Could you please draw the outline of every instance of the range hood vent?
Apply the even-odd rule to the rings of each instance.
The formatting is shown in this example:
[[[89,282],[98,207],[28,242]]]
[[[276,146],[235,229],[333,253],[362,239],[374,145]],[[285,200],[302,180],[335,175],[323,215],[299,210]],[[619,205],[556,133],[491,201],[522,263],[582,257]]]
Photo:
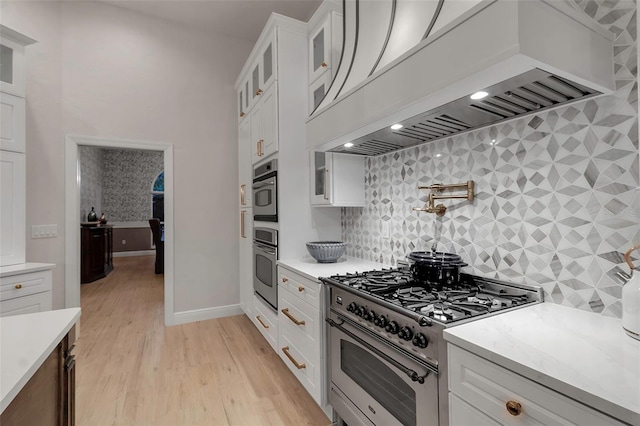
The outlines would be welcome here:
[[[346,149],[343,145],[330,150],[336,152],[375,156],[447,137],[546,109],[585,99],[602,93],[576,83],[570,82],[560,77],[541,70],[535,69],[486,89],[491,95],[479,100],[472,100],[469,95],[458,99],[443,106],[400,122],[404,127],[395,131],[387,127],[352,141],[353,145]]]
[[[341,62],[333,73],[334,78],[323,100],[307,121],[307,145],[309,149],[374,156],[454,135],[603,94],[611,94],[614,89],[613,36],[579,8],[574,0],[453,0],[423,1],[401,0],[344,0],[344,41]],[[479,100],[470,100],[470,94],[483,90],[489,95]],[[397,122],[405,126],[397,131],[389,128]]]

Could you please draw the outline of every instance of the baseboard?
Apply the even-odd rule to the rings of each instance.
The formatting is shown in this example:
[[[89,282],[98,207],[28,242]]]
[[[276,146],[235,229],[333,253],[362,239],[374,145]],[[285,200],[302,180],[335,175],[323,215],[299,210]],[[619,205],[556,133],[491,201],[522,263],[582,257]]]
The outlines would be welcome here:
[[[239,303],[234,305],[229,305],[211,308],[207,308],[180,312],[175,312],[173,316],[173,325],[177,325],[206,320],[230,316],[236,315],[240,315],[244,313]]]
[[[113,252],[113,257],[126,257],[141,256],[154,255],[156,254],[155,250],[142,250],[138,251],[131,251],[117,252]]]

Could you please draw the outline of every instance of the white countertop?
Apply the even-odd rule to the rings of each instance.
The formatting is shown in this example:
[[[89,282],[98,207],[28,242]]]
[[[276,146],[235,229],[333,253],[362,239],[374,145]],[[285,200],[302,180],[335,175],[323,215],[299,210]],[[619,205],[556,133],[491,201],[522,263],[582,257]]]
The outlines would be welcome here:
[[[444,330],[444,338],[454,344],[530,379],[621,420],[634,425],[640,425],[640,342],[626,335],[622,328],[621,320],[551,303],[544,303],[493,316]]]
[[[65,309],[4,317],[0,318],[0,412],[3,412],[19,392],[76,322],[80,316],[80,308]]]
[[[55,264],[45,263],[22,263],[24,264],[19,264],[0,267],[0,278],[10,276],[52,269],[56,266]]]
[[[365,260],[346,256],[342,256],[336,263],[319,263],[313,258],[309,256],[299,259],[291,259],[279,260],[277,264],[294,269],[307,278],[317,281],[319,277],[328,277],[332,275],[349,273],[370,271],[376,269],[389,268],[392,266],[384,264]]]

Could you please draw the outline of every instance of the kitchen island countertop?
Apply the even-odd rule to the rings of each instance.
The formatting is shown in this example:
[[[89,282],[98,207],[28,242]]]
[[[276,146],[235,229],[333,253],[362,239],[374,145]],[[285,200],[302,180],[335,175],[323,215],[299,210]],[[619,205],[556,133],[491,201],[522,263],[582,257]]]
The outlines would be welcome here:
[[[77,321],[80,316],[80,308],[69,308],[0,318],[0,412],[3,412]]]
[[[537,305],[524,308],[449,328],[444,331],[444,338],[449,342],[596,409],[611,416],[633,425],[640,425],[640,342],[626,335],[622,328],[621,320],[551,303],[542,303]]]
[[[376,269],[389,268],[392,266],[384,264],[346,256],[342,256],[336,263],[319,263],[313,258],[308,256],[300,259],[293,259],[279,260],[277,264],[294,269],[307,278],[313,280],[317,281],[319,277],[328,277],[333,275],[368,271]]]

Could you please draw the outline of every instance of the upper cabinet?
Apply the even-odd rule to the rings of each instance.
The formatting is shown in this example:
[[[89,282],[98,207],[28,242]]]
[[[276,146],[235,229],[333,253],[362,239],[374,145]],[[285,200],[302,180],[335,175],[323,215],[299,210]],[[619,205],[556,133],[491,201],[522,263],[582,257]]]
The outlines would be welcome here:
[[[310,155],[311,169],[311,204],[315,206],[360,207],[365,206],[364,163],[365,157],[357,155],[312,151]]]
[[[309,113],[313,112],[323,99],[328,89],[340,60],[342,48],[342,15],[339,11],[340,7],[338,3],[331,1],[324,1],[309,22],[310,31],[308,36],[309,66]]]
[[[0,91],[23,98],[25,97],[25,47],[36,42],[34,40],[9,28],[0,25]]]
[[[292,123],[286,118],[296,116],[296,111],[300,109],[304,112],[307,101],[305,88],[308,84],[306,72],[300,73],[300,69],[304,69],[307,55],[306,47],[307,25],[302,22],[273,13],[241,72],[236,84],[239,122],[247,120],[250,122],[250,142],[252,163],[256,163],[278,151],[281,137],[280,130],[288,128],[292,125],[281,127],[280,122]],[[300,130],[296,128],[294,132],[284,132],[296,140],[302,140]],[[278,103],[281,98],[287,100],[283,106]]]

